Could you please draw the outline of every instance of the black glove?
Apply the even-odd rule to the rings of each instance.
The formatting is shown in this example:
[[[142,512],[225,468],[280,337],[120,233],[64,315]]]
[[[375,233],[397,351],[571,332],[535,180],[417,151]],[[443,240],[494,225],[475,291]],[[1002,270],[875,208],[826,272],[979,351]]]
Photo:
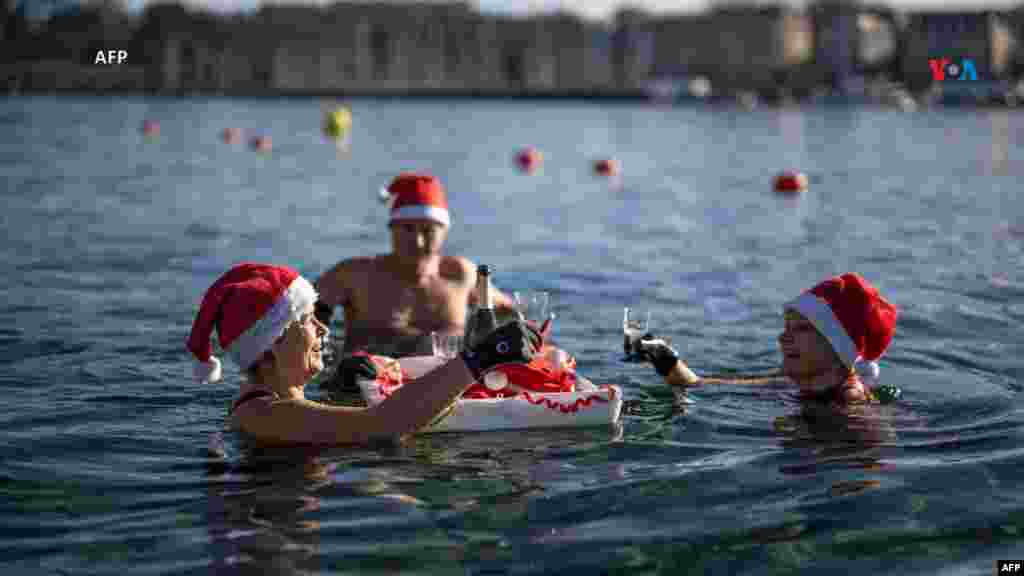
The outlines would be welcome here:
[[[669,373],[679,360],[678,353],[664,340],[655,337],[649,333],[641,337],[636,343],[636,347],[635,354],[644,360],[649,361],[653,364],[657,373],[663,377]]]
[[[378,376],[376,367],[369,357],[364,355],[346,356],[340,363],[331,380],[323,384],[329,394],[336,395],[341,393],[358,392],[359,390],[356,380],[360,378],[372,380]]]
[[[326,304],[318,300],[314,305],[314,315],[320,322],[326,326],[328,326],[334,311],[334,307]]]
[[[476,379],[480,378],[483,372],[499,364],[512,363],[528,363],[538,354],[542,343],[542,338],[538,330],[521,320],[515,320],[499,327],[488,335],[478,344],[472,348],[467,349],[460,354],[462,358]]]

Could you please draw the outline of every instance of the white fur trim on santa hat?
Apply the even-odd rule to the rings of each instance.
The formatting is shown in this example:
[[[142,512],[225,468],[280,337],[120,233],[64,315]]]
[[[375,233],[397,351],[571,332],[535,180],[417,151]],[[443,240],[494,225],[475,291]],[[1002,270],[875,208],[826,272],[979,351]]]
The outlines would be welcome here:
[[[219,359],[211,355],[209,361],[203,362],[196,362],[193,367],[193,373],[197,380],[210,383],[216,382],[220,380],[222,376],[222,365]]]
[[[841,360],[848,368],[852,368],[860,356],[854,343],[827,303],[810,292],[804,292],[800,296],[786,304],[787,308],[797,311],[809,321],[829,342]]]
[[[226,351],[243,370],[247,369],[263,355],[284,332],[291,323],[300,319],[302,311],[313,305],[318,297],[312,285],[301,276],[297,276],[287,289],[264,315],[233,341]]]
[[[426,219],[438,222],[446,226],[450,226],[450,218],[448,209],[431,205],[406,205],[392,211],[390,219],[392,221],[403,219]]]

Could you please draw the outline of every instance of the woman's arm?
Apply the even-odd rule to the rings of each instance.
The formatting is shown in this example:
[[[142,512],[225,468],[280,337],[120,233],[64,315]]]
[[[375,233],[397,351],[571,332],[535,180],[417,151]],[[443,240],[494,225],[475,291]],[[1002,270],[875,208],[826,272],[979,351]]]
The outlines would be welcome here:
[[[734,375],[701,377],[690,370],[681,360],[664,378],[666,383],[672,386],[693,386],[711,384],[730,384],[765,385],[783,383],[787,380],[781,373],[754,375]]]
[[[663,377],[666,383],[672,386],[694,386],[702,383],[701,378],[693,372],[689,368],[683,361],[677,360],[675,364],[671,368]]]
[[[686,387],[709,384],[748,384],[752,385],[777,383],[783,380],[782,374],[745,375],[732,375],[716,377],[702,377],[693,372],[678,356],[675,350],[663,340],[650,337],[645,337],[638,342],[638,347],[643,356],[653,363],[656,370],[670,386],[682,386]]]
[[[248,434],[268,443],[297,444],[347,444],[366,443],[383,438],[400,438],[415,432],[428,424],[456,400],[475,380],[464,360],[455,359],[423,376],[415,386],[402,386],[388,399],[370,408],[329,405],[305,399],[291,399],[268,402],[248,402],[237,410],[235,417],[240,428]]]
[[[382,402],[371,408],[359,408],[327,405],[304,399],[292,399],[269,402],[248,402],[235,412],[236,423],[247,433],[264,441],[278,443],[342,444],[365,443],[380,438],[393,438],[408,435],[428,425],[456,401],[466,389],[476,381],[484,370],[502,363],[527,363],[537,354],[541,339],[537,331],[520,321],[500,327],[493,332],[475,349],[464,353],[420,378],[415,386],[403,386]]]

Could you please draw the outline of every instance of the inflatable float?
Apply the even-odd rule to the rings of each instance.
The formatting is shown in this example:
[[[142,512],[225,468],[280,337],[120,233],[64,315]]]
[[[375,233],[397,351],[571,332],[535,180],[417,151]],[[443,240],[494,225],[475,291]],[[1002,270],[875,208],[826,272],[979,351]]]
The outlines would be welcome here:
[[[448,409],[427,426],[425,432],[453,432],[545,428],[586,427],[615,424],[619,420],[622,404],[622,389],[613,385],[596,385],[576,373],[574,359],[563,351],[547,345],[543,354],[528,365],[514,364],[497,366],[484,375],[483,381],[475,383]],[[447,358],[436,356],[416,356],[397,359],[380,356],[368,355],[377,368],[378,378],[357,380],[363,399],[371,406],[378,404],[404,385],[415,386],[418,378],[447,362]]]

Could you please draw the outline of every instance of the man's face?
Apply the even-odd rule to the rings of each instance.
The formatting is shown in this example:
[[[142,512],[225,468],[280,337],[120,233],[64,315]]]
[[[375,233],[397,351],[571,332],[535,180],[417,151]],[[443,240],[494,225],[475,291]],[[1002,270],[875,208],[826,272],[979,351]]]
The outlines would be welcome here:
[[[417,258],[432,255],[439,254],[447,235],[447,227],[435,221],[424,219],[403,219],[391,223],[392,244],[394,253],[400,256]]]

